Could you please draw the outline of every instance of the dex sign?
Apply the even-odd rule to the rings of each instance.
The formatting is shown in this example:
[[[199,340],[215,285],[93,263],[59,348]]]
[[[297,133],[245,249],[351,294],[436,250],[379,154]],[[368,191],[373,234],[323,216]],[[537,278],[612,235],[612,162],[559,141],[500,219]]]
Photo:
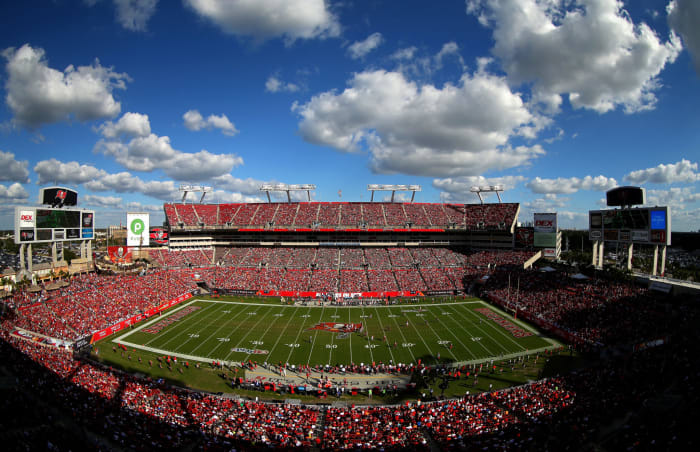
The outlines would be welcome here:
[[[149,246],[149,213],[127,213],[127,246]]]
[[[540,232],[549,233],[553,233],[557,232],[557,213],[534,213],[534,230],[536,233]]]
[[[19,224],[20,228],[33,228],[35,224],[34,211],[32,210],[21,210],[19,217]]]

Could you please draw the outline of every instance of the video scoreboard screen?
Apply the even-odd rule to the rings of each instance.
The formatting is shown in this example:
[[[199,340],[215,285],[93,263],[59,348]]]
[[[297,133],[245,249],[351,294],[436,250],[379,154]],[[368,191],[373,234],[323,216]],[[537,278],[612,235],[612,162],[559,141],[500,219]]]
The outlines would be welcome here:
[[[671,245],[670,229],[671,221],[669,207],[664,207],[601,210],[589,211],[589,240],[599,240],[628,243],[657,244]]]
[[[70,209],[58,209],[35,207],[15,207],[15,243],[35,243],[92,239],[95,237],[94,226],[95,221],[94,211]]]

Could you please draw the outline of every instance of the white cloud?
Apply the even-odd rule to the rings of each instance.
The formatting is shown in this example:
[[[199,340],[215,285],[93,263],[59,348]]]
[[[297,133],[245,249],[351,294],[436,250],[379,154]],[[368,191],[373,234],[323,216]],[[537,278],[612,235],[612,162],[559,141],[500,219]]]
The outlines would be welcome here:
[[[660,164],[656,167],[633,171],[624,176],[624,180],[635,184],[652,183],[680,183],[678,182],[688,183],[700,181],[700,173],[698,173],[698,163],[693,163],[683,158],[681,161],[670,164]]]
[[[456,58],[462,68],[463,72],[466,68],[466,66],[463,59],[459,53],[459,46],[454,42],[449,42],[444,44],[440,51],[436,54],[435,58],[435,62],[437,69],[442,68],[444,61],[447,57],[452,57]]]
[[[255,202],[263,202],[267,200],[261,197],[257,196],[251,196],[240,193],[234,193],[218,190],[213,193],[213,198],[216,199],[216,202],[223,203],[232,203]]]
[[[207,181],[213,178],[229,172],[235,167],[240,165],[244,162],[241,157],[231,154],[214,154],[204,150],[194,153],[178,153],[164,170],[167,175],[177,180],[186,181]]]
[[[464,177],[438,179],[434,179],[432,184],[434,188],[441,190],[440,197],[441,201],[449,203],[458,202],[463,203],[465,202],[470,203],[479,202],[477,195],[469,190],[475,186],[483,186],[502,185],[505,191],[511,190],[527,179],[522,176],[511,176],[493,177],[487,178],[483,176],[469,176]],[[485,199],[491,197],[496,198],[495,194],[485,193],[481,195]],[[506,197],[503,193],[501,196]]]
[[[533,193],[546,194],[569,194],[574,193],[580,190],[601,191],[606,191],[617,186],[616,179],[600,175],[595,177],[589,176],[582,178],[573,177],[569,178],[545,179],[538,177],[525,184]]]
[[[28,166],[29,162],[27,160],[21,161],[16,160],[14,153],[8,152],[4,152],[0,149],[0,181],[8,181],[25,183],[29,182],[28,173]]]
[[[33,169],[38,176],[38,185],[50,183],[61,184],[81,184],[105,176],[106,172],[91,165],[81,164],[75,161],[67,162],[61,162],[54,158],[37,162]]]
[[[111,121],[107,121],[97,128],[104,137],[112,139],[124,136],[133,137],[143,137],[148,136],[151,132],[150,122],[148,115],[139,113],[127,112],[115,123]]]
[[[700,232],[700,212],[700,208],[695,209],[679,210],[681,211],[672,210],[672,214],[673,224],[672,223],[673,230],[680,231],[694,231]]]
[[[119,209],[123,208],[122,198],[118,197],[93,195],[87,194],[81,196],[81,204],[84,204],[88,206],[107,208],[115,208]]]
[[[684,210],[686,204],[700,201],[700,193],[697,193],[693,187],[673,187],[667,190],[649,190],[646,192],[647,196],[647,205],[664,206],[668,205],[673,207],[677,210]]]
[[[116,11],[117,21],[125,28],[132,31],[145,31],[147,22],[155,12],[158,0],[114,0]]]
[[[284,38],[286,43],[290,44],[299,39],[321,38],[338,36],[340,32],[340,26],[335,16],[328,7],[325,0],[299,0],[292,2],[285,0],[239,0],[235,1],[225,0],[185,0],[185,3],[203,18],[210,21],[227,33],[235,35],[263,40],[280,37]]]
[[[239,132],[226,116],[223,114],[218,116],[211,114],[205,120],[198,110],[188,110],[183,116],[184,124],[186,128],[192,131],[198,131],[204,129],[210,130],[214,128],[219,129],[224,135],[233,136]]]
[[[700,22],[700,3],[696,0],[672,0],[667,7],[668,17],[669,23],[673,30],[681,36],[683,41],[691,55],[695,64],[696,71],[700,74],[700,27],[697,26]]]
[[[8,187],[0,184],[0,199],[3,203],[12,202],[19,202],[28,200],[29,195],[28,193],[21,184],[16,182]]]
[[[551,101],[550,108],[556,108],[558,95],[567,95],[573,107],[591,109],[601,113],[621,107],[628,113],[654,108],[656,97],[654,93],[660,86],[657,77],[666,64],[674,61],[682,48],[679,39],[673,34],[663,43],[651,28],[643,23],[635,25],[618,0],[584,0],[564,1],[542,0],[467,0],[467,12],[477,16],[482,24],[492,26],[495,43],[492,52],[501,62],[510,79],[515,83],[533,82],[533,96],[537,99]]]
[[[168,136],[158,136],[152,133],[147,136],[134,138],[127,143],[117,141],[99,140],[94,150],[109,156],[114,157],[116,161],[127,169],[134,171],[149,172],[158,169],[162,170],[170,177],[183,181],[204,181],[228,173],[235,167],[243,164],[243,159],[235,154],[214,154],[204,150],[194,153],[186,153],[173,148]]]
[[[375,32],[362,41],[357,41],[352,44],[348,47],[348,53],[352,59],[358,59],[362,58],[375,49],[383,42],[383,38],[381,33]]]
[[[412,60],[417,50],[416,46],[410,46],[412,47],[403,48],[396,50],[391,56],[392,59],[401,60]]]
[[[509,142],[512,137],[526,133],[531,136],[541,127],[538,118],[529,111],[519,95],[511,91],[504,79],[479,70],[472,75],[464,74],[457,85],[446,84],[441,88],[428,84],[419,86],[400,73],[377,70],[355,74],[342,94],[330,91],[316,95],[304,105],[296,105],[292,108],[301,116],[299,128],[304,140],[346,152],[370,151],[370,168],[377,173],[399,173],[440,177],[482,174],[491,169],[503,169],[525,165],[544,151],[538,146],[529,147],[525,146],[512,147]]]
[[[180,195],[179,191],[172,180],[162,181],[145,181],[127,172],[119,172],[121,173],[110,174],[104,173],[99,177],[84,183],[84,187],[89,190],[98,192],[111,191],[118,193],[139,193],[159,199],[170,201],[177,199]]]
[[[129,202],[125,204],[128,211],[147,212],[152,212],[163,213],[163,205],[161,204],[155,205],[151,204],[145,205],[139,202]],[[155,224],[152,220],[151,224],[153,225]]]
[[[560,198],[554,194],[549,194],[542,198],[538,198],[533,200],[522,203],[523,211],[521,217],[521,221],[530,221],[526,218],[532,218],[532,213],[547,212],[555,212],[569,205],[570,198]]]
[[[211,180],[212,184],[217,188],[232,192],[237,192],[248,195],[260,194],[259,186],[262,184],[267,182],[250,178],[242,179],[234,177],[230,174],[225,174],[220,176],[216,177]]]
[[[92,65],[75,67],[71,64],[63,71],[50,68],[46,59],[44,50],[25,44],[20,49],[8,48],[1,53],[7,59],[6,102],[14,114],[14,123],[34,129],[44,124],[68,120],[74,117],[81,121],[117,116],[122,106],[112,96],[113,89],[124,89],[128,75],[115,72],[112,68],[101,66],[97,59]]]
[[[265,84],[265,90],[272,93],[283,92],[296,92],[300,89],[298,85],[290,82],[285,82],[279,79],[279,77],[275,75],[271,75],[267,80]]]

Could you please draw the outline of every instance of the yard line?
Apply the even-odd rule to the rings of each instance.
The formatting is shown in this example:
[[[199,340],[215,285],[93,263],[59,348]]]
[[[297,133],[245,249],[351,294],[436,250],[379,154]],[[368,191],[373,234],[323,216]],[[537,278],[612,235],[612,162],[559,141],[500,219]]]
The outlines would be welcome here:
[[[265,331],[260,338],[261,339],[265,337],[272,326],[273,326],[275,322],[273,321],[271,322],[270,322],[268,327]],[[257,328],[257,324],[270,313],[274,312],[272,311],[274,310],[270,310],[269,313],[264,315],[255,325]],[[251,354],[248,354],[244,359],[244,360],[248,360]],[[252,327],[249,332],[256,331],[255,327]],[[256,344],[252,344],[250,345],[254,345]],[[247,337],[247,333],[246,336],[244,337]],[[264,344],[259,344],[262,345]],[[269,355],[269,350],[268,353]]]
[[[183,309],[198,301],[199,300],[191,300],[185,304],[178,307],[174,309],[164,316],[159,316],[157,317],[153,316],[131,330],[125,334],[121,335],[118,340],[120,340],[140,331],[142,329],[152,325]]]
[[[425,323],[425,325],[428,326],[438,340],[442,340],[432,327],[429,322],[426,318]],[[455,360],[456,361],[457,361],[457,357],[456,356],[452,351],[452,350],[447,347],[445,347]],[[432,311],[428,310],[428,312],[432,315],[434,315]],[[435,316],[435,317],[437,321],[437,316]]]
[[[191,334],[198,334],[202,331],[197,329],[197,326],[201,323],[207,321],[202,327],[203,328],[207,327],[211,318],[220,315],[221,311],[225,306],[217,307],[219,306],[214,305],[216,308],[200,318],[194,324],[186,323],[184,330],[171,338],[160,346],[164,347],[172,341],[180,337],[184,334],[188,335]],[[191,340],[196,338],[187,336],[187,339],[176,347],[173,351],[178,351]],[[194,321],[194,318],[187,320]],[[206,307],[205,309],[202,311],[206,311]]]
[[[368,347],[370,354],[370,358],[373,363],[374,359],[372,350],[370,337],[369,330],[365,315],[364,306],[362,308],[362,318],[364,323],[367,324],[367,328],[365,332],[367,339],[368,343]]]
[[[155,334],[152,339],[148,340],[144,345],[147,346],[151,344],[151,343],[160,339],[161,340],[169,336],[168,331],[163,334]],[[199,317],[200,314],[207,314],[203,316],[206,318],[212,313],[206,308],[200,310],[200,312],[195,313],[196,315],[188,320],[192,321],[192,318]],[[154,323],[157,323],[167,318],[171,315],[180,310],[179,308],[177,311],[173,311],[169,312],[166,316],[159,316]],[[168,340],[162,345],[165,345],[170,341]],[[196,300],[192,302],[194,303],[200,300]],[[186,307],[184,305],[181,309]],[[179,334],[175,335],[179,337]],[[213,310],[216,311],[216,309]]]
[[[462,347],[475,359],[476,355],[472,352],[470,348],[468,347],[460,340],[458,335],[447,325],[437,316],[435,316],[437,321],[441,324],[442,324],[446,331],[449,331],[449,335],[450,333]],[[452,353],[455,358],[456,360],[456,356]]]
[[[240,310],[233,318],[226,322],[218,328],[208,337],[203,341],[189,353],[193,353],[201,346],[219,333],[219,331],[233,322],[242,314],[243,310]],[[212,356],[212,353],[224,342],[221,342],[212,349],[207,352],[207,357]],[[233,333],[238,330],[239,326],[233,329]]]
[[[418,328],[415,327],[413,323],[410,323],[410,325],[417,333],[423,343],[426,347],[427,351],[431,354],[431,356],[435,357],[435,356],[425,340],[418,329]]]
[[[269,352],[268,356],[272,356],[279,342],[284,335],[284,334],[289,326],[289,325],[294,318],[294,314],[291,314],[287,323],[282,331],[279,335],[275,343]],[[294,307],[292,308],[296,311],[298,308]],[[268,363],[267,359],[265,362]],[[293,309],[291,308],[286,308],[289,309]]]
[[[273,310],[269,310],[265,315],[259,316],[259,320],[255,324],[254,326],[250,328],[234,347],[238,347],[242,345],[245,341],[245,339],[249,336],[251,332],[256,331],[257,326],[263,319],[267,317],[267,315]],[[223,361],[228,361],[229,356],[234,353],[232,349],[226,356]],[[251,355],[249,352],[242,361],[248,360]],[[253,311],[256,312],[256,317],[258,311]]]
[[[509,337],[507,333],[501,329],[492,325],[488,324],[489,329],[502,336],[513,343],[520,349],[524,350],[527,349],[515,341],[512,337]],[[504,352],[509,353],[510,351],[503,346],[500,341],[497,340],[483,328],[479,327],[477,323],[474,323],[474,327],[488,337],[504,351]],[[475,317],[480,320],[483,318],[477,314],[470,309],[466,309],[468,315]],[[490,350],[483,344],[479,342],[482,347],[486,350],[488,354],[495,356],[495,353]],[[463,319],[467,320],[466,316],[462,313],[458,313]],[[484,307],[489,307],[484,303]]]
[[[507,352],[508,350],[498,341],[485,330],[472,320],[468,319],[460,310],[455,313],[464,320],[472,323],[472,327],[476,330],[480,331],[484,336],[489,338],[494,344],[502,349]],[[479,346],[484,349],[487,355],[492,356],[496,356],[496,353],[492,351],[487,347],[483,341],[476,341]],[[467,308],[466,310],[468,314],[474,314],[472,310]]]
[[[353,362],[352,355],[352,338],[353,334],[350,334],[348,338],[349,340],[350,361],[351,364]],[[351,317],[351,312],[352,312],[349,308],[348,311],[348,323],[353,323]]]
[[[400,334],[402,338],[402,342],[406,343],[406,339],[401,328],[398,324],[396,318],[392,318],[396,326],[397,330]],[[409,346],[408,350],[412,358],[412,362],[416,362],[416,358],[412,351],[410,347]]]
[[[501,335],[521,349],[526,350],[526,347],[524,347],[515,340],[512,335],[508,333],[505,329],[497,325],[493,326],[492,325],[492,329]],[[485,303],[484,302],[484,306],[496,312],[510,322],[514,322],[512,318],[508,318],[503,312],[498,312],[498,310],[493,309],[493,307]],[[479,314],[473,313],[475,312],[471,310],[467,310],[472,314],[480,318],[481,318]],[[529,331],[529,328],[523,328]],[[518,323],[517,321],[513,323]]]
[[[314,345],[316,340],[316,336],[317,336],[319,330],[315,330],[314,336],[311,345],[311,349],[309,354],[309,358],[307,360],[306,364],[310,366],[310,359],[314,349]],[[317,323],[320,323],[322,318],[323,318],[323,314],[325,310],[325,304],[322,308],[321,313],[319,317],[319,319]]]
[[[382,331],[383,337],[387,337],[386,336],[381,319],[381,317],[375,306],[375,311],[378,315],[378,320]],[[394,356],[391,348],[388,343],[388,337],[386,341],[384,341],[386,345],[387,345],[391,356],[391,360],[394,361]]]
[[[298,343],[299,337],[299,336],[303,330],[303,323],[302,321],[302,326],[299,330],[295,339],[294,343]],[[294,348],[290,346],[290,351],[285,363],[289,363],[289,361],[291,357],[294,350]],[[304,315],[307,315],[311,312],[312,307],[308,307],[307,314]],[[295,312],[291,315],[293,316],[297,314],[297,312]],[[297,310],[298,312],[298,308],[294,308]]]
[[[334,340],[335,336],[335,333],[331,335],[331,346],[329,349],[329,356],[328,363],[326,364],[330,365],[332,356]],[[337,314],[338,310],[337,306],[333,317],[331,318],[335,318]]]

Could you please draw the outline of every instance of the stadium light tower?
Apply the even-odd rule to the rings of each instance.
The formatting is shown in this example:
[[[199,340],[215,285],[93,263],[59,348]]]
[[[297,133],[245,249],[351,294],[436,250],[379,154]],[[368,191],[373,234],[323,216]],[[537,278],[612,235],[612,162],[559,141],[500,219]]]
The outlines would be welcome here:
[[[415,192],[420,192],[422,189],[420,185],[399,185],[377,184],[368,184],[367,188],[371,193],[371,202],[373,202],[374,191],[391,191],[391,202],[394,202],[395,194],[396,191],[412,191],[411,202],[414,202]]]
[[[279,183],[275,184],[265,183],[260,186],[260,191],[266,192],[269,204],[271,201],[270,192],[273,191],[278,191],[287,192],[288,202],[291,203],[291,198],[290,191],[306,191],[308,200],[310,203],[310,191],[316,189],[315,184],[289,184]]]
[[[187,195],[190,192],[202,192],[202,195],[199,201],[200,205],[202,203],[206,194],[213,191],[212,187],[205,186],[199,185],[189,185],[183,184],[179,186],[179,191],[183,193],[182,200],[181,202],[184,203]]]
[[[481,204],[485,203],[484,202],[481,193],[490,193],[495,192],[497,196],[500,204],[502,201],[500,196],[500,192],[504,191],[504,186],[500,184],[497,185],[481,186],[472,186],[469,192],[476,193],[480,200]]]

